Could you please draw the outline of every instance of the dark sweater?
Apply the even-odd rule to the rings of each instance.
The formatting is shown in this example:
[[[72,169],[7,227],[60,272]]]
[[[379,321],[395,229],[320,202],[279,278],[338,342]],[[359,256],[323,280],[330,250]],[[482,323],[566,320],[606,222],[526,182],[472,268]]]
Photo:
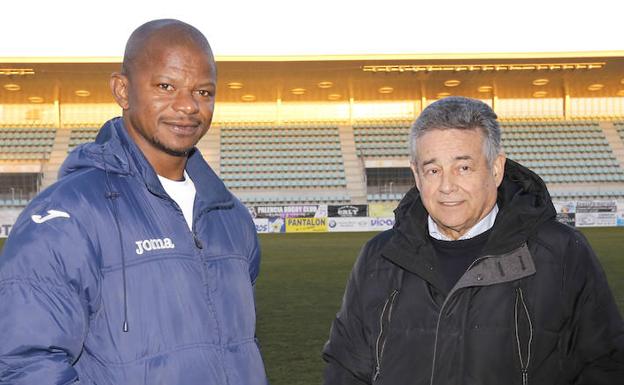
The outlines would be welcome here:
[[[439,240],[429,236],[430,241],[436,253],[438,268],[447,286],[448,290],[450,290],[473,262],[479,258],[491,232],[491,229],[470,239],[451,241]]]

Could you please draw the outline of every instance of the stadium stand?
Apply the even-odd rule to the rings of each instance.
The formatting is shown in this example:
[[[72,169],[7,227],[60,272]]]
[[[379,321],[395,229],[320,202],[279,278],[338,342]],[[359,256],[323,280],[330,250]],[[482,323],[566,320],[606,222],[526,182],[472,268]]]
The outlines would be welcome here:
[[[2,127],[0,130],[0,161],[44,160],[48,159],[50,154],[56,133],[56,129],[52,128],[36,127]]]
[[[508,157],[522,163],[537,173],[551,186],[577,185],[577,189],[570,191],[557,191],[552,196],[563,199],[620,199],[624,197],[624,191],[622,187],[610,189],[614,184],[624,183],[624,169],[614,153],[598,121],[576,120],[547,120],[523,121],[501,121],[503,147]],[[361,158],[408,158],[407,140],[411,122],[403,120],[381,120],[379,121],[360,121],[353,125],[356,147]],[[367,194],[368,202],[389,201],[400,200],[402,193],[372,193]],[[614,126],[619,133],[621,140],[624,141],[624,122],[615,122]],[[584,185],[603,184],[602,188],[585,190]]]
[[[359,121],[353,125],[354,134],[357,152],[360,157],[408,157],[408,152],[407,139],[410,127],[412,122],[404,120],[388,120],[372,121]]]
[[[624,171],[613,153],[605,136],[597,121],[554,121],[552,122],[506,122],[502,123],[503,139],[503,145],[508,157],[518,161],[535,171],[548,183],[624,182]]]
[[[619,122],[614,122],[615,129],[617,130],[622,141],[624,142],[624,121],[617,121]]]
[[[387,193],[389,194],[368,194],[367,197],[369,202],[393,201],[397,201],[401,199],[403,197],[404,193],[391,193],[393,194]]]
[[[337,126],[331,125],[321,125],[275,126],[267,124],[255,126],[226,125],[221,128],[221,175],[227,186],[238,191],[253,190],[300,189],[323,189],[331,191],[330,195],[314,194],[281,194],[279,198],[272,195],[246,196],[244,200],[258,202],[273,202],[279,199],[292,203],[313,201],[330,202],[342,202],[350,200],[344,193],[346,182],[343,162]]]
[[[305,122],[279,124],[268,122],[220,122],[220,144],[219,171],[226,184],[247,204],[349,203],[351,199],[346,188],[344,155],[339,136],[338,124],[334,122]],[[555,199],[624,199],[624,170],[612,150],[598,121],[571,120],[531,121],[501,121],[503,145],[508,157],[528,166],[542,177],[550,186]],[[411,121],[385,119],[358,121],[353,124],[353,138],[358,157],[362,159],[406,159],[408,155],[407,139]],[[33,159],[44,161],[48,159],[56,131],[54,128],[0,128],[0,146],[2,159],[16,160]],[[93,140],[97,134],[99,127],[72,127],[67,152],[81,143]],[[402,198],[404,191],[369,191],[366,198],[368,202],[396,201]],[[612,124],[624,143],[624,121],[617,121]],[[573,186],[578,188],[560,190],[555,186]],[[584,186],[600,184],[598,188],[585,189]]]
[[[99,127],[78,127],[72,129],[70,136],[69,142],[68,151],[69,152],[75,148],[79,144],[86,142],[93,141],[95,138],[99,130]]]

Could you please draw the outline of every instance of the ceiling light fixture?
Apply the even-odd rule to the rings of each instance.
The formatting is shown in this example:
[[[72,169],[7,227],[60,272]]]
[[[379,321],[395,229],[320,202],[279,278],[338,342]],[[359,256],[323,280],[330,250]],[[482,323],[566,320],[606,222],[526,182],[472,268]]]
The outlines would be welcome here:
[[[539,78],[541,79],[536,79],[532,81],[532,84],[535,86],[543,86],[548,84],[549,83],[549,79],[543,78]]]
[[[294,95],[302,95],[306,93],[306,89],[304,88],[294,88],[289,91]]]
[[[243,83],[239,82],[231,82],[226,84],[229,89],[235,90],[242,89],[243,87]]]
[[[91,95],[91,92],[87,90],[81,89],[82,90],[77,90],[75,91],[75,95],[79,97],[87,97]]]
[[[3,88],[8,91],[17,91],[21,90],[21,86],[17,84],[13,83],[7,83],[9,84],[4,84]]]
[[[363,66],[362,71],[367,72],[403,73],[410,72],[433,72],[450,71],[454,72],[471,71],[469,72],[480,71],[484,72],[493,71],[499,72],[502,71],[554,71],[595,70],[605,68],[606,62],[568,63],[558,62],[560,63],[519,63],[515,64],[511,63],[491,64],[464,64],[432,65],[396,64]]]
[[[0,75],[11,76],[35,75],[34,69],[30,68],[0,68]]]
[[[598,91],[603,89],[604,88],[604,84],[596,83],[588,86],[587,89],[590,91]]]

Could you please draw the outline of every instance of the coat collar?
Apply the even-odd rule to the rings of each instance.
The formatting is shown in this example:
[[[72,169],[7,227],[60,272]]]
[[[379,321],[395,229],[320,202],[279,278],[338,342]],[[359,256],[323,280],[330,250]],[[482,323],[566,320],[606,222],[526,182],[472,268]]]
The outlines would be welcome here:
[[[130,175],[136,176],[142,180],[146,187],[152,194],[162,197],[168,197],[158,178],[154,169],[129,135],[121,117],[110,120],[103,125],[98,134],[94,143],[89,143],[81,146],[71,153],[62,168],[62,175],[68,174],[79,169],[88,168],[99,168],[111,174]],[[218,208],[228,208],[234,205],[235,199],[221,180],[205,161],[198,149],[194,147],[189,156],[186,166],[186,170],[196,186],[197,196],[203,210]]]

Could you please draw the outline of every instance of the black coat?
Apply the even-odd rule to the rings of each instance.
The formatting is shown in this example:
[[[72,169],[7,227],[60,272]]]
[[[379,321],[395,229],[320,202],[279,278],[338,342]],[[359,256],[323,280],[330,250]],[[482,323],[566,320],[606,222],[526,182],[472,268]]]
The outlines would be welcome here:
[[[340,310],[332,325],[330,337],[323,351],[323,358],[328,362],[324,376],[326,385],[353,384],[417,385],[608,384],[624,384],[624,325],[599,262],[587,241],[580,232],[556,221],[554,209],[543,181],[531,171],[508,159],[503,182],[498,191],[499,213],[482,255],[468,269],[453,288],[446,287],[437,270],[435,253],[428,239],[427,216],[416,189],[409,192],[395,211],[397,221],[395,227],[371,239],[364,247],[352,271]]]

